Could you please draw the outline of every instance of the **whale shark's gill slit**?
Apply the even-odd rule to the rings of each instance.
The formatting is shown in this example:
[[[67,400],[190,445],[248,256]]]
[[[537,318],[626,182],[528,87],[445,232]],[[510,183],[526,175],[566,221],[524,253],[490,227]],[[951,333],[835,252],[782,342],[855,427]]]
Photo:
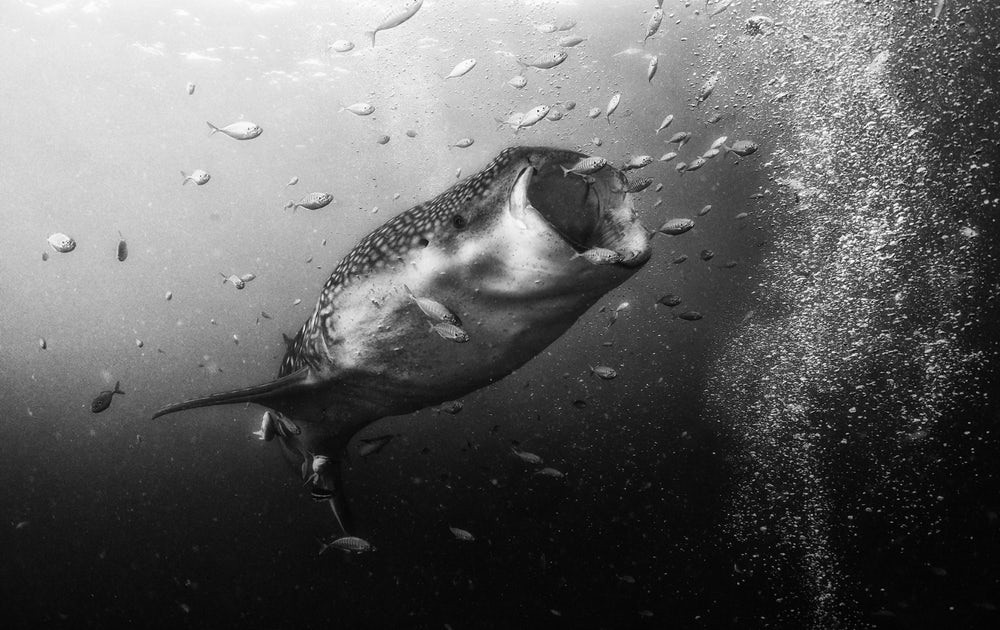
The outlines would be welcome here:
[[[245,388],[215,394],[170,405],[161,409],[154,413],[153,418],[180,411],[210,406],[248,402],[261,403],[293,394],[311,386],[313,380],[309,368],[301,368],[295,372],[270,382]]]

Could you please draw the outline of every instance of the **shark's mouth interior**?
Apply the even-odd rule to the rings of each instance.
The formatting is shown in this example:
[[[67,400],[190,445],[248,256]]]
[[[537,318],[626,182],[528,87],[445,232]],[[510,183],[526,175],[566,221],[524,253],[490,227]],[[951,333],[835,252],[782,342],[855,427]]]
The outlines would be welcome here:
[[[630,210],[625,211],[625,181],[620,172],[608,166],[588,176],[564,172],[559,163],[546,162],[536,167],[527,167],[518,176],[512,196],[512,208],[518,208],[522,211],[532,208],[578,253],[597,247],[613,250],[622,255],[622,264],[635,267],[648,259],[648,244],[645,229],[636,223]]]

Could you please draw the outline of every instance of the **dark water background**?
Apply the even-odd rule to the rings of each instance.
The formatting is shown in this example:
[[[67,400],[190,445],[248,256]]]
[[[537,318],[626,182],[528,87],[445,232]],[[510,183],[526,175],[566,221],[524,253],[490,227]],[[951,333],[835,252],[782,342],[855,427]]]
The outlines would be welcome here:
[[[381,34],[373,51],[362,35],[392,3],[15,3],[0,8],[3,228],[0,232],[0,515],[0,619],[5,627],[380,627],[976,628],[996,625],[998,596],[997,285],[997,19],[989,2],[947,2],[939,21],[931,19],[937,2],[741,2],[710,20],[699,2],[668,1],[658,36],[639,44],[654,3],[427,3],[409,23]],[[640,172],[665,185],[639,194],[636,204],[648,226],[714,206],[688,235],[656,238],[654,259],[542,354],[508,379],[467,397],[457,416],[429,410],[380,422],[361,435],[398,434],[381,453],[348,463],[346,484],[361,531],[378,550],[358,557],[316,552],[333,529],[328,510],[313,503],[277,447],[254,439],[260,410],[235,405],[149,421],[163,403],[271,379],[285,350],[280,336],[301,326],[332,267],[359,238],[385,220],[481,168],[503,147],[519,144],[564,146],[621,161],[631,154],[665,154],[664,133],[694,132],[680,159],[692,159],[720,135],[758,141],[761,150],[736,164],[720,157],[683,177],[659,162]],[[523,91],[505,83],[520,70],[504,50],[531,59],[568,34],[588,37],[553,71],[528,70]],[[513,132],[493,119],[570,99],[578,104],[564,119]],[[263,136],[245,143],[207,134],[206,119],[222,126],[244,117],[263,126]],[[313,191],[332,191],[336,203],[316,213],[281,211],[287,199]],[[509,452],[513,440],[567,474],[563,481],[541,477]],[[676,319],[655,300],[669,291],[706,316],[696,323]],[[77,239],[77,250],[41,261],[48,234],[59,231]],[[120,379],[125,392],[100,416],[90,413],[90,399]],[[611,123],[584,115],[618,91],[624,98]],[[785,23],[758,36],[746,35],[742,24],[756,13]],[[707,103],[692,108],[699,85],[717,69],[724,77]],[[258,275],[242,292],[220,283],[219,272]],[[587,364],[612,365],[621,375],[607,383],[588,376]],[[209,170],[209,184],[180,186],[179,170]],[[441,80],[456,63],[473,56],[479,64],[464,78]],[[377,105],[365,119],[336,109],[361,100]],[[534,25],[576,19],[569,33],[543,34]],[[114,259],[119,229],[130,244],[126,263]],[[645,53],[659,54],[659,73],[647,83]],[[342,37],[358,47],[341,56],[325,48]],[[449,525],[473,531],[476,543],[454,541]],[[871,247],[857,260],[845,255],[859,239]],[[604,311],[630,302],[610,329]],[[677,116],[667,132],[652,133],[667,112]],[[476,139],[469,149],[447,148],[462,136]]]

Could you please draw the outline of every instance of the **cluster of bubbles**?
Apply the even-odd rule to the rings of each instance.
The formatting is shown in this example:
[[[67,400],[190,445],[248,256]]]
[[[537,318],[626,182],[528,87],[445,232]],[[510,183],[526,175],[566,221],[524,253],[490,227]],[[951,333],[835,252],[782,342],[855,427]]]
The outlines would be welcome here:
[[[747,554],[744,561],[784,585],[801,583],[800,609],[781,613],[811,627],[851,627],[863,613],[851,602],[853,581],[842,557],[864,521],[877,519],[892,529],[934,528],[924,511],[941,497],[926,481],[927,468],[942,465],[935,433],[948,414],[977,393],[975,382],[983,357],[964,335],[984,266],[979,230],[963,219],[962,203],[990,206],[998,202],[966,181],[951,198],[937,178],[959,180],[975,175],[945,172],[939,147],[928,138],[927,130],[941,121],[914,109],[898,71],[904,64],[898,43],[908,39],[936,46],[928,15],[900,17],[911,5],[858,8],[855,3],[809,3],[807,8],[790,7],[769,44],[756,48],[746,64],[778,63],[782,94],[775,100],[788,124],[773,154],[775,191],[766,216],[775,240],[752,307],[772,315],[744,321],[720,355],[708,385],[709,413],[731,429],[739,452],[729,528]]]

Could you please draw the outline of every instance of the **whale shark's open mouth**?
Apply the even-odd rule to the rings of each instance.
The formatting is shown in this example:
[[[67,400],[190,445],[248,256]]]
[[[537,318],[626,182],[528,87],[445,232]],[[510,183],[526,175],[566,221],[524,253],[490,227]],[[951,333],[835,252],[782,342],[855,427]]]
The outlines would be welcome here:
[[[572,173],[566,174],[557,162],[547,161],[539,165],[526,167],[519,173],[511,194],[511,211],[517,218],[532,209],[543,219],[576,251],[581,253],[593,248],[605,248],[616,252],[622,257],[618,264],[628,267],[638,267],[651,257],[647,230],[637,221],[635,213],[626,197],[626,181],[620,171],[608,166],[588,176],[582,176]]]

